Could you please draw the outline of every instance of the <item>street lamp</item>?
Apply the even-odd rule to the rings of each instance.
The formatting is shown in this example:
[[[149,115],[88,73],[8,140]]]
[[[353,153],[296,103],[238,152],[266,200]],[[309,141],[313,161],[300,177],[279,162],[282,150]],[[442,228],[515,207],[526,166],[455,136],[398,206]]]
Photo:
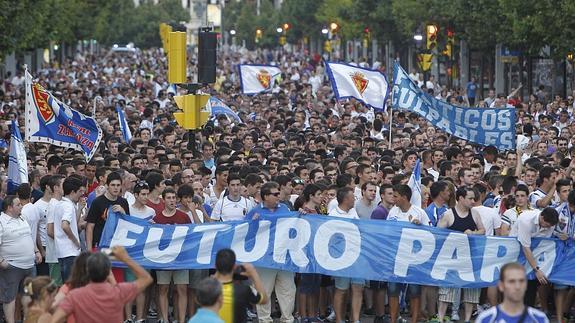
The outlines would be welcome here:
[[[330,31],[326,28],[323,28],[321,31],[322,34],[327,35],[329,32]]]
[[[423,39],[423,35],[419,34],[415,34],[413,37],[414,40],[418,41],[422,41]]]
[[[277,33],[282,33],[283,31],[284,30],[280,27],[279,27],[276,29]]]
[[[232,36],[236,34],[236,31],[233,29],[229,31],[230,35],[232,35]]]

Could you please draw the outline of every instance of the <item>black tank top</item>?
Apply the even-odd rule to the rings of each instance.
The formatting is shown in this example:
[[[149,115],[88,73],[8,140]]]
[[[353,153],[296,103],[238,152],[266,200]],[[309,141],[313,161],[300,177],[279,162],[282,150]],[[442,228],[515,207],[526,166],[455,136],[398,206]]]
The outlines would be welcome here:
[[[454,216],[454,221],[453,223],[448,229],[456,231],[465,232],[463,231],[470,230],[474,231],[478,229],[477,228],[475,221],[474,221],[470,210],[467,216],[468,217],[463,218],[458,215],[455,208],[451,208]]]

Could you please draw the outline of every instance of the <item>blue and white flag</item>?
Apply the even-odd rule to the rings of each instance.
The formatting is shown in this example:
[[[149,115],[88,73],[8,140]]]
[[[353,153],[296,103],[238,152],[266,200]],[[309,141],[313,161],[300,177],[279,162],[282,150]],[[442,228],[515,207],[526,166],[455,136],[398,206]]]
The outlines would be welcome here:
[[[85,115],[67,106],[56,98],[38,83],[32,81],[32,76],[27,72],[25,73],[26,87],[26,140],[30,142],[41,142],[82,151],[87,161],[91,159],[96,152],[102,138],[102,131],[94,118]]]
[[[132,134],[127,122],[124,112],[120,106],[116,104],[116,109],[118,116],[119,124],[122,135],[125,143],[129,144],[131,142],[132,138]]]
[[[158,225],[133,217],[109,212],[100,241],[101,248],[119,245],[124,246],[132,258],[147,269],[170,270],[213,268],[217,252],[226,247],[235,251],[238,262],[248,262],[258,267],[304,273],[315,273],[333,276],[358,278],[368,280],[463,288],[477,288],[493,285],[498,281],[500,268],[506,263],[517,262],[525,265],[529,277],[534,277],[533,271],[526,261],[520,244],[516,238],[471,235],[449,230],[404,222],[377,220],[355,220],[325,216],[302,216],[296,212],[270,216],[260,216],[258,220],[179,225]],[[575,250],[559,239],[533,238],[531,248],[540,268],[552,282],[574,286]]]
[[[276,66],[266,65],[262,65],[240,64],[239,67],[240,84],[242,93],[250,95],[270,91],[273,89],[276,80],[281,74],[280,68]]]
[[[8,194],[14,194],[19,185],[23,183],[28,183],[28,175],[27,156],[21,135],[18,127],[15,121],[12,119],[11,128],[11,136],[9,153],[8,176],[7,188]]]
[[[349,98],[353,98],[375,109],[381,110],[385,110],[385,105],[389,91],[389,84],[384,74],[377,70],[373,70],[350,65],[344,63],[326,62],[326,71],[331,82],[334,93],[339,100]]]
[[[241,120],[237,113],[234,111],[221,100],[212,96],[211,96],[208,102],[208,104],[211,108],[211,115],[215,117],[221,114],[223,114],[227,116],[236,122],[241,122]]]
[[[514,108],[489,109],[481,108],[469,108],[459,107],[437,99],[420,89],[396,61],[394,68],[394,79],[392,93],[392,108],[405,109],[417,113],[425,118],[436,127],[452,135],[462,139],[477,143],[484,146],[492,145],[502,150],[508,150],[515,149],[516,143],[515,127],[516,117]]]
[[[421,208],[422,204],[422,200],[421,181],[421,170],[420,159],[417,159],[416,164],[409,179],[408,184],[412,191],[411,201],[410,199],[411,204]]]

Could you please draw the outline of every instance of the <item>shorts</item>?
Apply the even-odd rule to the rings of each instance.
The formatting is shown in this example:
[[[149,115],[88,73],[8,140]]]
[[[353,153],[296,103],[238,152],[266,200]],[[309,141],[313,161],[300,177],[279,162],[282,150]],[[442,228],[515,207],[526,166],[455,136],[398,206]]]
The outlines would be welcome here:
[[[321,275],[321,280],[320,287],[329,287],[334,285],[334,282],[331,276],[325,275]]]
[[[24,269],[18,268],[10,265],[5,269],[0,269],[0,303],[5,304],[9,303],[15,300],[18,293],[23,293],[23,282],[25,278],[31,276],[32,272],[32,269]]]
[[[397,297],[399,296],[401,291],[405,289],[406,284],[400,283],[391,282],[387,283],[387,293],[389,297]],[[407,284],[407,294],[411,297],[419,297],[421,294],[421,285],[411,284]]]
[[[321,274],[306,273],[302,273],[300,277],[301,277],[299,284],[299,291],[303,294],[315,294],[319,293],[319,291],[321,283],[321,278],[322,280]]]
[[[348,290],[351,284],[352,285],[359,285],[362,287],[364,287],[366,283],[367,282],[363,279],[352,278],[344,277],[333,277],[334,279],[335,284],[335,288],[341,290]]]
[[[205,278],[209,276],[209,269],[192,269],[194,270],[189,270],[189,283],[188,288],[195,289],[196,287],[199,283],[201,281]]]
[[[369,280],[369,288],[375,290],[379,290],[386,289],[388,285],[388,283],[387,282],[371,280],[370,282]]]
[[[131,282],[136,281],[137,278],[132,270],[128,268],[125,268],[124,271],[124,281],[127,282]]]
[[[165,271],[160,270],[156,271],[157,279],[157,285],[169,285],[173,281],[175,285],[188,285],[190,277],[189,276],[189,270],[177,270]]]
[[[438,293],[439,296],[438,300],[442,302],[449,303],[455,303],[460,301],[456,299],[459,294],[458,291],[459,288],[450,288],[440,287]],[[461,288],[462,297],[461,302],[466,303],[479,304],[479,301],[481,292],[481,288]]]

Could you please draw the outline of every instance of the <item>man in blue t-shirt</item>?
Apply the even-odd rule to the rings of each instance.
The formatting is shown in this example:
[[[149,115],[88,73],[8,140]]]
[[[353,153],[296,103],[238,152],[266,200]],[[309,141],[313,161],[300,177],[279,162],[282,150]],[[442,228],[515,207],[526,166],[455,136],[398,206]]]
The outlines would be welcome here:
[[[544,313],[534,308],[524,305],[524,296],[527,290],[527,282],[526,273],[524,267],[517,263],[508,263],[501,268],[500,273],[500,279],[498,283],[498,289],[503,295],[503,302],[496,306],[482,312],[475,321],[477,323],[547,323],[549,320]]]
[[[469,104],[472,108],[475,104],[476,93],[477,87],[475,76],[470,79],[472,80],[467,83],[466,91],[469,103]]]
[[[442,216],[448,209],[447,203],[451,194],[448,185],[447,181],[439,181],[433,183],[430,188],[430,196],[433,201],[429,205],[425,210],[432,225],[436,226]]]

